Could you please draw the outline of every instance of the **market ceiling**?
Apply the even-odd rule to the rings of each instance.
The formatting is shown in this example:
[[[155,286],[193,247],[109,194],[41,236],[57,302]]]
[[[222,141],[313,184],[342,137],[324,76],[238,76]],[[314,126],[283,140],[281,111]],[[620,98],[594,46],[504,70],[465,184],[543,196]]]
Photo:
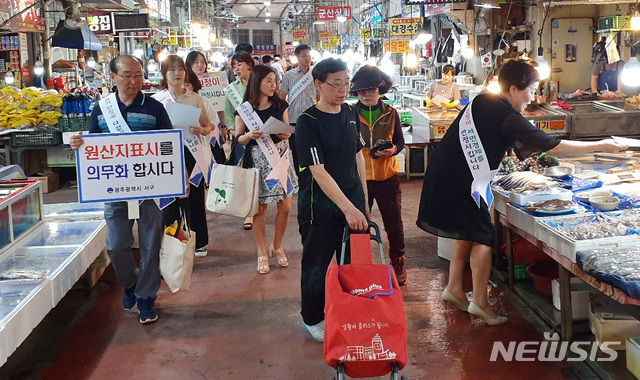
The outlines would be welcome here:
[[[235,16],[239,17],[240,20],[264,19],[268,10],[271,14],[270,18],[275,21],[278,21],[281,17],[285,16],[285,12],[290,8],[297,14],[301,13],[304,9],[314,11],[313,7],[314,1],[312,0],[300,1],[302,0],[294,1],[271,1],[269,6],[265,5],[265,1],[261,0],[232,0],[227,2],[226,7],[231,8]]]

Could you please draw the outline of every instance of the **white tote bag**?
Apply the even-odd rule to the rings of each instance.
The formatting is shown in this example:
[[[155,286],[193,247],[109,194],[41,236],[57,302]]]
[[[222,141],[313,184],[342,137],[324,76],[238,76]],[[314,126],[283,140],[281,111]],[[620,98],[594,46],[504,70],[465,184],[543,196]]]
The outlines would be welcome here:
[[[206,203],[207,209],[213,212],[232,216],[243,217],[252,216],[258,211],[259,175],[259,171],[256,167],[247,169],[237,166],[219,164],[215,163],[211,171],[210,183]]]
[[[172,292],[175,293],[181,290],[189,290],[196,244],[195,232],[190,231],[184,214],[182,214],[179,227],[184,237],[189,237],[186,243],[173,236],[167,234],[163,234],[160,252],[160,271],[162,276]]]

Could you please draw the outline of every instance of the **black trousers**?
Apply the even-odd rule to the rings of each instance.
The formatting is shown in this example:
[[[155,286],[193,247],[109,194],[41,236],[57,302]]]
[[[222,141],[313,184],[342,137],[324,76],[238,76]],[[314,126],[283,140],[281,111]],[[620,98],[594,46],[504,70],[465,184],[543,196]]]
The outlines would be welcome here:
[[[292,154],[293,158],[294,168],[297,176],[299,173],[299,168],[298,157],[296,148],[295,143],[295,133],[292,133],[289,139],[289,144]],[[290,123],[290,125],[295,127],[295,123]]]
[[[301,313],[304,323],[308,325],[314,325],[324,321],[325,289],[325,275],[335,252],[336,260],[340,259],[342,237],[345,225],[341,224],[320,224],[315,223],[300,225],[299,229],[303,246],[301,270]],[[345,258],[345,263],[350,263],[350,253],[347,246]]]
[[[400,184],[398,175],[395,175],[384,181],[379,181],[367,180],[368,198],[368,207],[371,209],[375,200],[380,211],[389,242],[389,255],[390,259],[398,258],[405,254],[405,245],[403,228]]]
[[[226,160],[226,156],[223,147],[222,147],[217,144],[210,143],[210,146],[213,157],[215,162],[220,164],[224,164]]]

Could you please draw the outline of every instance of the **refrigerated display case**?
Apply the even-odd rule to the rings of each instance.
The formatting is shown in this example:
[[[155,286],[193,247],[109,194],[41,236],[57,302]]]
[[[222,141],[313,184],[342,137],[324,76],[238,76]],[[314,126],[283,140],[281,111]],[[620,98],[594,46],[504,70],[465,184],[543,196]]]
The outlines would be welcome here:
[[[0,365],[4,364],[8,358],[47,314],[64,296],[105,249],[106,225],[103,219],[103,204],[82,205],[73,203],[43,206],[40,181],[13,181],[0,184],[0,189],[5,195],[0,201],[0,233],[3,245],[0,255]]]
[[[532,121],[535,126],[551,135],[562,137],[570,136],[570,123],[569,116],[565,113],[554,109],[546,105],[536,105],[530,104],[521,114],[528,120]]]
[[[570,115],[572,127],[570,136],[575,139],[588,138],[597,138],[610,137],[611,135],[624,136],[640,136],[640,111],[629,108],[625,111],[624,101],[610,101],[606,102],[594,101],[587,102],[578,102],[568,104],[574,108],[571,110],[563,111]]]

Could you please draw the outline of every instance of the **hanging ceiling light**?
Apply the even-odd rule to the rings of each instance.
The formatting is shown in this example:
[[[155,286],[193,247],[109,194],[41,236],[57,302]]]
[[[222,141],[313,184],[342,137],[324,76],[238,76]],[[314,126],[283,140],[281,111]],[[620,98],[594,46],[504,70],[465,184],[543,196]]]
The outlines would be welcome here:
[[[15,81],[14,75],[13,72],[9,71],[10,72],[7,72],[4,79],[5,83],[5,84],[10,85],[14,83]]]
[[[541,80],[545,80],[549,78],[551,69],[547,61],[544,59],[543,54],[543,48],[539,46],[538,50],[538,54],[535,59],[535,60],[538,65],[536,68],[537,72],[538,71],[540,81]]]
[[[477,0],[474,2],[474,6],[486,9],[500,9],[500,4],[499,6],[498,0]]]
[[[86,59],[86,65],[91,68],[95,67],[96,66],[96,62],[94,58],[91,56]]]
[[[627,63],[625,63],[624,67],[621,74],[621,79],[623,84],[630,87],[636,87],[640,86],[640,63],[637,58],[636,46],[631,46],[631,57]]]
[[[271,5],[271,1],[267,0],[266,2],[265,0],[263,4],[268,7],[269,6]]]
[[[631,30],[636,31],[640,30],[640,14],[637,10],[632,18],[631,17],[630,26]]]
[[[487,87],[487,89],[490,93],[497,94],[500,92],[500,88],[499,83],[497,79],[497,76],[494,75],[492,79],[488,82]]]
[[[142,45],[138,44],[135,48],[133,54],[135,56],[138,58],[140,58],[143,56],[144,52]]]
[[[38,61],[34,63],[34,74],[38,76],[42,75],[44,72],[44,67],[42,62]]]
[[[155,72],[157,69],[157,64],[155,60],[154,59],[150,59],[148,62],[147,67],[148,71],[151,72]]]
[[[266,23],[269,23],[270,21],[269,17],[268,19],[267,17],[265,20]]]
[[[407,53],[405,59],[405,67],[409,69],[414,69],[416,68],[418,64],[418,60],[417,56],[415,52],[411,51],[412,52]]]
[[[265,14],[268,18],[269,17],[271,16],[271,12],[267,10]]]
[[[433,37],[433,35],[424,31],[423,31],[419,33],[413,41],[416,44],[421,45],[425,44],[430,41]]]
[[[337,21],[341,23],[342,23],[346,22],[347,18],[343,15],[338,15],[336,18]]]
[[[462,49],[462,54],[464,58],[469,59],[473,57],[474,55],[474,50],[468,44],[466,47]]]
[[[163,62],[168,56],[169,54],[167,49],[165,48],[159,53],[158,58],[159,62]]]

